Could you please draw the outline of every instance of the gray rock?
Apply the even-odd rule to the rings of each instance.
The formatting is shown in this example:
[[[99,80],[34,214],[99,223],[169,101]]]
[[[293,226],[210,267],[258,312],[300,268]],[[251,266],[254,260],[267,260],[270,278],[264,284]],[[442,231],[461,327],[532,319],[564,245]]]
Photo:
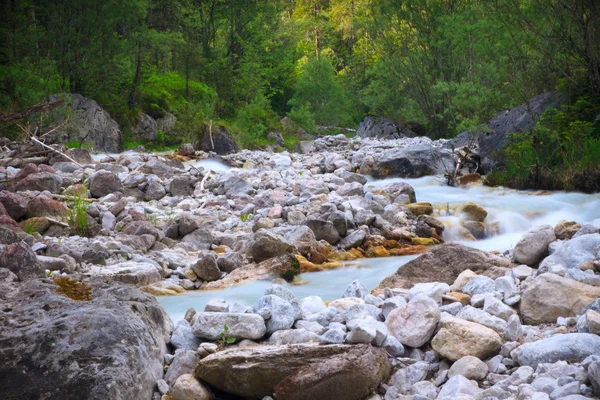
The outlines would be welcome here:
[[[302,329],[290,329],[288,330],[279,330],[273,333],[267,342],[268,344],[273,345],[285,345],[305,343],[312,342],[320,342],[320,336],[312,332]]]
[[[472,279],[463,287],[462,292],[470,295],[471,296],[478,294],[482,294],[487,293],[494,292],[495,288],[495,281],[488,277],[480,275]]]
[[[492,329],[501,334],[507,329],[507,324],[504,320],[491,315],[484,311],[470,306],[465,306],[457,315],[456,317],[464,319],[468,321],[475,322]]]
[[[456,361],[450,368],[448,372],[448,377],[451,378],[458,375],[464,376],[465,378],[479,381],[484,379],[487,376],[488,370],[487,364],[473,356],[465,356]]]
[[[340,234],[336,228],[333,222],[325,220],[319,219],[308,219],[305,223],[313,232],[317,241],[324,240],[333,245],[340,241]]]
[[[411,178],[416,178],[427,175],[436,175],[453,167],[454,163],[449,153],[444,152],[437,148],[429,144],[422,144],[403,148],[397,148],[386,150],[379,156],[374,165],[371,173],[374,177],[379,178],[395,176]]]
[[[600,360],[590,363],[587,369],[588,375],[589,375],[589,379],[592,385],[594,394],[599,395],[600,393]]]
[[[191,179],[187,176],[177,175],[171,181],[169,185],[169,191],[171,196],[182,196],[186,197],[192,195],[193,191],[191,183]]]
[[[56,284],[47,280],[34,280],[20,284],[17,291],[8,299],[3,300],[3,321],[0,325],[0,345],[3,361],[0,365],[0,391],[4,397],[12,399],[39,398],[42,392],[47,398],[66,399],[86,399],[99,400],[123,398],[135,400],[146,400],[151,398],[157,381],[163,377],[163,362],[166,351],[166,343],[173,327],[170,320],[153,296],[144,294],[133,286],[114,282],[106,283],[99,280],[91,280],[86,283],[93,293],[90,301],[75,301],[63,295],[58,294]]]
[[[214,398],[210,390],[200,382],[191,374],[183,374],[177,378],[169,395],[173,400],[186,400],[190,399],[199,400],[211,400]]]
[[[562,265],[568,269],[577,267],[582,262],[596,258],[598,246],[600,246],[600,234],[591,234],[589,235],[584,235],[565,242],[551,255],[545,258],[540,264],[540,269],[544,270],[553,265]]]
[[[508,320],[506,329],[503,333],[503,339],[510,341],[518,341],[522,340],[523,336],[522,324],[517,314],[511,316]]]
[[[382,348],[383,346],[391,357],[401,357],[404,355],[405,351],[404,347],[394,336],[388,335],[382,344]]]
[[[109,212],[105,212],[102,217],[102,228],[109,231],[113,231],[115,229],[116,225],[116,218],[113,214]]]
[[[293,252],[294,247],[281,236],[267,230],[261,228],[256,234],[254,239],[250,245],[249,254],[255,261],[259,262],[270,258],[279,256]]]
[[[426,343],[431,338],[440,319],[440,313],[439,308],[436,302],[424,294],[420,294],[416,296],[403,307],[392,310],[388,315],[385,323],[389,330],[389,334],[393,336],[403,344],[412,347],[419,347]]]
[[[224,326],[228,325],[228,335],[237,339],[260,339],[265,335],[266,331],[265,321],[262,317],[256,314],[240,313],[223,313],[201,312],[196,314],[192,328],[193,332],[197,337],[212,340],[217,340],[221,338],[221,334],[224,333]]]
[[[407,302],[406,301],[403,297],[399,296],[396,296],[385,299],[383,304],[381,308],[382,308],[382,315],[386,318],[387,318],[390,312],[395,309],[401,307],[405,306]]]
[[[407,298],[409,301],[417,295],[421,293],[426,295],[435,301],[440,305],[442,304],[442,296],[446,294],[450,291],[450,287],[447,283],[434,282],[429,283],[419,283],[415,285],[409,290]]]
[[[316,321],[298,320],[294,323],[294,328],[299,329],[303,329],[314,333],[318,335],[322,335],[328,330]]]
[[[91,196],[98,198],[102,197],[115,192],[119,192],[123,191],[123,187],[121,182],[117,176],[113,173],[105,170],[101,170],[94,173],[89,179],[89,188]]]
[[[230,312],[229,307],[229,306],[226,301],[227,300],[219,299],[212,299],[207,302],[207,303],[204,309],[204,312],[221,312],[225,313]]]
[[[552,363],[561,360],[569,362],[580,362],[590,355],[600,355],[600,336],[586,333],[571,333],[567,334],[557,335],[534,342],[524,344],[517,349],[516,360],[522,365],[527,365],[535,368],[541,363]]]
[[[151,141],[156,140],[158,135],[158,131],[157,122],[150,116],[144,113],[142,113],[140,120],[136,126],[132,128],[133,132],[138,139],[145,141]]]
[[[316,239],[314,234],[312,230],[308,227],[303,225],[299,225],[290,230],[283,235],[284,239],[296,248],[301,254],[306,255],[313,253],[316,247]]]
[[[520,265],[512,269],[512,273],[515,278],[522,281],[523,280],[532,275],[534,269],[526,265]]]
[[[275,295],[267,295],[258,299],[253,308],[256,313],[261,314],[266,310],[270,313],[270,317],[266,322],[267,333],[272,333],[279,330],[291,329],[297,316],[297,313],[294,307],[287,301]]]
[[[194,335],[192,331],[192,328],[188,321],[184,320],[180,320],[176,325],[171,337],[170,344],[176,349],[180,349],[196,351],[201,342],[199,338]]]
[[[528,265],[534,265],[540,261],[548,251],[548,245],[552,242],[556,240],[554,229],[551,225],[540,225],[532,228],[523,234],[521,238],[517,243],[513,251],[513,256],[517,262]]]
[[[377,334],[376,330],[374,327],[367,324],[357,324],[350,332],[347,336],[346,341],[349,343],[358,344],[362,343],[365,344],[369,344],[373,342]]]
[[[217,263],[219,270],[225,272],[230,273],[239,268],[247,264],[245,257],[241,253],[237,252],[230,252],[221,256],[217,259]]]
[[[302,298],[299,302],[300,307],[305,315],[315,314],[323,311],[327,309],[327,306],[323,300],[318,296],[307,296],[309,297]]]
[[[178,350],[165,375],[164,379],[170,386],[174,385],[177,379],[184,374],[188,374],[193,371],[194,368],[200,359],[200,357],[196,351],[188,350]]]
[[[20,281],[24,281],[42,277],[44,277],[45,273],[43,268],[32,249],[24,242],[19,242],[0,247],[0,268],[5,268],[16,274]]]
[[[344,298],[349,297],[361,298],[364,299],[364,298],[369,292],[365,285],[360,282],[361,281],[355,280],[348,285],[348,286],[345,290],[345,291],[342,297]]]
[[[346,336],[346,332],[339,328],[330,328],[324,333],[320,336],[320,341],[324,343],[331,344],[341,344],[345,342]]]
[[[220,271],[217,263],[217,259],[215,255],[211,253],[203,255],[195,264],[194,263],[191,267],[195,274],[201,279],[205,281],[211,282],[219,279],[221,275],[221,271]]]
[[[339,245],[341,249],[348,250],[360,246],[363,242],[366,236],[366,234],[363,230],[359,229],[354,231],[340,241]]]
[[[459,395],[465,395],[474,396],[481,392],[481,389],[466,378],[460,375],[456,375],[448,380],[444,385],[438,394],[437,398],[442,400],[447,399],[459,398]]]
[[[493,316],[500,318],[506,321],[508,321],[510,317],[516,313],[513,309],[494,297],[492,296],[486,296],[484,302],[483,311],[487,312]]]

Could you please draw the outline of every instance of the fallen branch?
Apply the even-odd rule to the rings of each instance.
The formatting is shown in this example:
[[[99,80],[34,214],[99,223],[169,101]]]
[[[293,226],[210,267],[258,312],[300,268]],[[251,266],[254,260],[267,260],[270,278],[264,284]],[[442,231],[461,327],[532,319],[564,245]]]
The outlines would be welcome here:
[[[64,157],[78,166],[83,168],[84,167],[72,158],[61,152],[47,145],[40,141],[33,135],[29,129],[25,128],[22,124],[18,123],[15,124],[29,136],[31,140],[45,148],[46,148]]]
[[[215,148],[212,133],[212,119],[210,120],[209,129],[209,134],[211,142],[211,144],[213,151]]]
[[[56,220],[52,218],[46,217],[46,218],[50,223],[64,227],[69,227],[69,225],[63,222]]]
[[[52,194],[53,198],[60,200],[71,201],[79,201],[94,202],[98,201],[98,199],[88,198],[84,198],[66,195]]]
[[[202,182],[201,180],[200,190],[205,190],[204,186],[211,173],[210,169],[207,174],[203,177]]]
[[[4,123],[11,122],[23,119],[28,117],[33,114],[48,111],[66,104],[64,100],[59,100],[55,102],[48,104],[38,104],[34,106],[27,108],[11,114],[0,116],[0,123]]]

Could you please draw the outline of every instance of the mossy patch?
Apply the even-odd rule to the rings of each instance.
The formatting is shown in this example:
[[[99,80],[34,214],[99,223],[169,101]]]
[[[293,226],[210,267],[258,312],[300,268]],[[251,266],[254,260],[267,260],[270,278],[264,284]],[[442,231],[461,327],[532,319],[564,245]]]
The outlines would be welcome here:
[[[73,300],[78,301],[91,301],[92,289],[84,283],[65,276],[66,277],[60,277],[53,280],[54,284],[58,287],[57,293],[65,296]]]

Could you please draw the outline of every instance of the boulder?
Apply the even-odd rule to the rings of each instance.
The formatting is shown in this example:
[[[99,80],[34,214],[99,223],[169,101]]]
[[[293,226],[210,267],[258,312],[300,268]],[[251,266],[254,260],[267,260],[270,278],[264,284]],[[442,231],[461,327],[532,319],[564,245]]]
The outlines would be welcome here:
[[[136,138],[143,141],[151,141],[156,140],[158,136],[158,132],[157,121],[147,114],[143,113],[140,118],[140,120],[135,127],[131,128]]]
[[[186,176],[179,175],[174,177],[170,183],[169,190],[171,196],[192,196],[193,191],[190,178]]]
[[[69,123],[51,134],[46,136],[46,143],[65,143],[72,140],[85,144],[91,144],[94,150],[115,153],[119,152],[121,148],[121,132],[116,121],[111,118],[108,112],[103,109],[93,100],[78,94],[72,94],[68,102],[68,104],[73,112],[74,116]],[[59,100],[58,96],[51,96],[49,101],[52,102]],[[61,117],[55,122],[58,125],[63,122]]]
[[[513,252],[513,256],[518,263],[529,265],[536,265],[543,257],[547,253],[549,244],[556,240],[554,229],[551,225],[540,225],[532,228],[523,234],[520,240],[516,244]]]
[[[208,282],[217,280],[221,277],[221,272],[218,266],[217,258],[214,254],[210,253],[201,257],[196,263],[191,266],[191,268],[197,276],[199,278],[203,280]]]
[[[238,147],[232,136],[223,125],[217,124],[210,126],[205,123],[200,127],[196,142],[194,144],[194,149],[210,152],[214,152],[220,155],[230,154],[238,151]]]
[[[450,368],[448,372],[448,377],[451,378],[458,375],[463,376],[468,379],[471,379],[479,381],[484,379],[487,375],[488,371],[488,366],[482,361],[476,357],[470,356],[465,356],[456,361]]]
[[[211,392],[191,374],[183,374],[177,378],[168,396],[174,400],[211,400],[214,398]]]
[[[437,325],[440,320],[440,312],[438,304],[433,300],[424,294],[418,294],[405,305],[401,307],[393,309],[388,315],[385,323],[390,334],[403,344],[412,347],[420,347],[429,341],[432,336]]]
[[[457,374],[446,382],[436,398],[442,400],[452,399],[463,400],[473,399],[475,395],[477,395],[483,391],[474,383],[465,377]]]
[[[250,243],[249,254],[255,261],[259,262],[271,258],[287,254],[293,252],[294,247],[282,237],[266,229],[260,229],[256,234],[254,240]]]
[[[428,144],[421,144],[412,146],[405,148],[396,148],[384,151],[375,162],[370,174],[377,178],[382,178],[396,176],[410,178],[417,178],[423,176],[441,174],[449,170],[454,170],[454,162],[450,154]]]
[[[382,117],[376,116],[366,116],[360,123],[356,131],[356,137],[366,138],[397,139],[403,137],[413,137],[418,136],[412,130],[399,124]]]
[[[54,194],[60,193],[63,181],[61,177],[51,172],[39,172],[30,174],[23,178],[18,180],[15,186],[15,191],[48,191]]]
[[[267,333],[271,334],[277,331],[282,330],[291,329],[298,316],[296,310],[289,302],[278,296],[274,295],[265,295],[257,300],[253,307],[255,313],[259,314],[262,316],[268,316],[266,323]]]
[[[533,279],[521,294],[520,313],[524,323],[538,325],[536,324],[551,323],[556,321],[558,317],[574,317],[579,315],[585,306],[600,297],[600,288],[588,285],[550,273],[545,273]]]
[[[90,270],[91,274],[118,281],[136,285],[139,286],[144,286],[161,281],[162,278],[159,272],[159,267],[149,262],[143,262],[127,261],[122,263],[106,266],[92,266]]]
[[[250,348],[229,349],[210,355],[199,362],[195,374],[198,378],[223,391],[245,398],[260,399],[274,394],[278,400],[335,400],[339,399],[352,400],[363,400],[374,391],[389,374],[390,366],[385,350],[367,345],[326,345],[298,344],[285,346],[265,346]]]
[[[555,225],[554,229],[555,235],[557,240],[570,240],[581,227],[579,223],[572,221],[561,220]]]
[[[24,242],[18,242],[4,246],[4,248],[0,250],[0,268],[5,268],[11,271],[18,277],[20,281],[24,281],[46,276],[45,272],[31,248],[31,247]]]
[[[0,364],[0,391],[7,399],[33,399],[46,398],[70,400],[87,399],[95,400],[118,399],[147,400],[151,398],[157,381],[162,378],[166,343],[172,329],[171,321],[153,296],[143,294],[136,287],[115,282],[107,283],[96,281],[88,283],[91,294],[90,300],[78,301],[57,293],[58,287],[50,280],[36,280],[21,284],[16,295],[3,303],[3,321],[0,325],[0,346],[3,360]]]
[[[38,217],[50,217],[59,218],[66,217],[70,214],[68,210],[62,203],[45,196],[41,195],[34,198],[28,203],[27,212],[27,218]]]
[[[540,363],[554,363],[558,361],[564,361],[573,363],[577,363],[582,361],[590,355],[600,356],[600,336],[588,333],[569,333],[567,334],[561,334],[533,342],[527,343],[519,347],[516,351],[516,361],[521,365],[529,366],[535,369]]]
[[[470,270],[477,274],[488,276],[494,279],[503,275],[510,270],[512,265],[510,261],[486,252],[458,244],[450,243],[434,247],[428,252],[400,267],[397,272],[385,278],[375,290],[375,294],[382,293],[384,288],[404,288],[409,289],[417,283],[436,282],[444,282],[451,285],[462,271]]]
[[[201,312],[195,314],[192,330],[197,337],[212,340],[220,340],[226,324],[228,327],[228,336],[238,339],[260,339],[266,334],[266,328],[264,320],[259,314],[239,313]]]
[[[502,341],[500,337],[495,331],[480,324],[445,315],[440,321],[440,329],[434,337],[431,343],[432,348],[446,358],[452,361],[456,361],[465,356],[473,356],[480,359],[484,359],[493,355],[497,354],[501,347]]]
[[[458,207],[456,211],[456,215],[462,218],[467,221],[483,222],[487,216],[487,211],[482,207],[472,202],[465,202]]]
[[[17,220],[21,219],[25,215],[27,211],[27,207],[29,200],[28,198],[19,194],[6,191],[2,191],[0,194],[0,202],[4,207],[7,213],[12,219]]]
[[[162,130],[165,133],[170,133],[174,128],[176,124],[177,120],[177,118],[171,113],[167,113],[161,118],[156,119],[157,127],[158,130]],[[181,154],[184,155],[186,154]]]
[[[598,248],[600,245],[600,234],[589,234],[574,238],[559,245],[557,249],[549,256],[544,259],[540,264],[540,269],[544,270],[553,265],[561,265],[567,269],[576,268],[581,262],[592,260],[597,257]]]
[[[317,241],[324,240],[330,244],[335,245],[340,239],[340,235],[333,222],[320,219],[310,219],[305,221],[306,225],[312,230]]]
[[[89,188],[91,196],[94,197],[99,198],[115,192],[119,192],[123,191],[123,187],[121,182],[118,177],[114,173],[104,170],[100,170],[91,175],[89,179]]]

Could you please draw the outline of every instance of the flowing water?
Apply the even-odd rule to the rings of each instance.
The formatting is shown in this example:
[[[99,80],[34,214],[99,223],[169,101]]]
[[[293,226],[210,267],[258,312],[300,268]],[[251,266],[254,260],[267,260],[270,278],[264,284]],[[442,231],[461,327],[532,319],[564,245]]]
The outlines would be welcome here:
[[[466,245],[484,250],[506,250],[513,247],[524,232],[535,225],[544,224],[554,225],[562,219],[583,222],[600,218],[600,194],[587,194],[560,192],[538,193],[480,186],[465,188],[447,187],[438,177],[425,177],[416,179],[395,178],[369,181],[366,186],[366,190],[373,189],[400,181],[406,182],[414,187],[418,201],[432,203],[435,211],[434,215],[446,224],[444,236],[447,241],[456,241]],[[358,279],[370,289],[375,288],[384,278],[415,257],[415,256],[368,259],[348,263],[342,268],[328,271],[302,274],[300,278],[303,284],[295,285],[286,285],[299,298],[314,295],[330,300],[341,297],[344,289],[352,280]],[[220,298],[230,301],[239,301],[250,305],[261,296],[270,283],[266,280],[220,290],[204,291],[190,291],[182,295],[158,297],[159,301],[174,321],[182,319],[186,310],[191,307],[201,311],[209,299]],[[489,212],[485,222],[488,229],[495,226],[496,234],[485,239],[477,241],[460,241],[456,230],[460,225],[458,218],[452,215],[453,208],[466,201],[471,201],[483,207]],[[185,162],[186,169],[200,167],[217,172],[231,168],[221,162],[213,159]]]

